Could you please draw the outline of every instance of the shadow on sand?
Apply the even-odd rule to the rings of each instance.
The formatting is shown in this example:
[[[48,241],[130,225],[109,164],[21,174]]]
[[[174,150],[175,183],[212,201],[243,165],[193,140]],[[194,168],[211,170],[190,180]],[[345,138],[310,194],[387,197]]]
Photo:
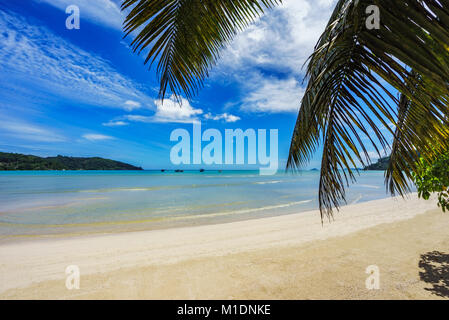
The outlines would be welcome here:
[[[419,274],[421,280],[427,283],[432,285],[432,288],[426,288],[425,290],[429,291],[434,294],[445,298],[449,298],[449,254],[445,254],[438,251],[434,251],[421,255],[421,259],[419,263],[419,267],[423,270]]]

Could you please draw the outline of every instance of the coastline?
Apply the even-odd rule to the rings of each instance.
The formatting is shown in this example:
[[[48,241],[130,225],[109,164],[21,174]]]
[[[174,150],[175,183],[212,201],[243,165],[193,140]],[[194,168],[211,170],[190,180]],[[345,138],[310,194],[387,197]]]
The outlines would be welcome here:
[[[335,221],[322,225],[317,211],[221,224],[104,235],[93,235],[63,239],[47,239],[0,244],[0,299],[74,299],[78,298],[135,299],[247,299],[406,298],[439,298],[424,288],[426,283],[419,280],[419,260],[421,255],[436,250],[443,252],[449,248],[449,215],[441,213],[433,201],[419,200],[415,193],[406,200],[391,198],[360,203],[343,207],[335,216]],[[369,291],[365,289],[365,267],[375,264],[383,270],[381,290]],[[78,265],[81,273],[81,290],[66,290],[65,285],[65,268],[70,265]]]

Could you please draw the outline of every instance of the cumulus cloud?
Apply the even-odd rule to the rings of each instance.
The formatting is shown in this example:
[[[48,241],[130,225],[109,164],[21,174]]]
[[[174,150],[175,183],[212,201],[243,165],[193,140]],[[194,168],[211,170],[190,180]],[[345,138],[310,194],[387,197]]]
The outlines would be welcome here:
[[[0,67],[1,72],[8,75],[8,82],[4,85],[22,87],[26,84],[39,90],[81,103],[98,106],[119,108],[128,110],[140,107],[142,101],[151,100],[143,90],[141,85],[120,73],[107,61],[74,45],[55,34],[45,27],[29,24],[27,20],[12,13],[0,11]]]
[[[130,121],[135,122],[143,122],[150,123],[155,121],[152,121],[153,117],[152,116],[136,115],[127,115],[123,117]]]
[[[93,142],[98,141],[111,140],[116,139],[113,137],[101,134],[84,134],[82,137],[85,139]]]
[[[300,75],[302,66],[312,52],[315,45],[326,25],[337,0],[285,0],[282,5],[269,12],[244,32],[238,35],[228,49],[224,52],[222,62],[219,63],[221,67],[234,70],[258,68],[268,69]]]
[[[130,111],[134,111],[132,110],[138,109],[142,107],[141,103],[140,103],[136,101],[129,100],[125,102],[124,106],[125,110]]]
[[[217,114],[215,115],[209,112],[205,114],[202,109],[192,107],[189,101],[183,98],[179,101],[173,96],[168,99],[165,99],[163,103],[161,100],[155,100],[154,103],[156,107],[156,110],[153,116],[131,114],[123,117],[123,119],[133,122],[152,123],[198,123],[201,119],[219,121],[221,120],[230,123],[240,120],[241,118],[235,115],[227,113]]]
[[[103,126],[112,127],[125,126],[129,125],[129,123],[124,121],[117,120],[117,121],[112,120],[108,122],[102,124]]]
[[[137,115],[128,115],[124,117],[128,120],[136,122],[159,123],[191,123],[199,121],[198,116],[203,114],[203,110],[194,108],[191,106],[189,101],[183,98],[178,102],[174,96],[163,101],[159,100],[154,101],[156,108],[155,114],[151,116]]]
[[[296,79],[292,77],[287,79],[279,79],[275,77],[265,77],[254,75],[252,76],[256,81],[248,88],[249,92],[243,99],[240,107],[243,111],[256,112],[277,113],[298,112],[300,105],[301,98],[304,94],[304,90]]]
[[[302,67],[312,52],[315,45],[326,25],[337,0],[285,0],[282,5],[266,14],[244,32],[238,35],[228,48],[222,53],[222,59],[212,74],[217,78],[224,78],[227,82],[231,76],[239,85],[242,93],[241,104],[241,109],[252,112],[294,112],[298,110],[300,101],[305,90],[301,84],[304,73]]]
[[[190,122],[197,119],[197,116],[202,114],[204,112],[200,109],[196,109],[191,106],[188,100],[182,98],[181,103],[178,103],[172,96],[172,98],[164,100],[164,103],[160,100],[154,101],[157,108],[156,115],[155,113],[154,117],[157,122]]]
[[[214,115],[210,114],[212,113],[208,113],[204,115],[204,118],[207,120],[213,120],[217,121],[222,120],[229,123],[237,122],[237,121],[241,120],[241,118],[237,116],[230,114],[226,113]]]

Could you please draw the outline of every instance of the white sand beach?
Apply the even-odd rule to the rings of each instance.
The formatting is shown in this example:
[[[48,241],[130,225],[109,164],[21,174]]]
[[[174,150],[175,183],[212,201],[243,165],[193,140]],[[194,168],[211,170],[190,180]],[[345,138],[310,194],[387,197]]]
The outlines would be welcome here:
[[[356,204],[344,207],[335,216],[335,221],[321,223],[318,211],[220,224],[158,230],[64,238],[36,239],[0,244],[0,298],[5,299],[391,299],[426,299],[449,298],[449,294],[439,287],[436,281],[431,264],[432,256],[440,263],[448,265],[449,249],[449,214],[444,214],[436,206],[435,201],[423,201],[413,195],[408,199],[392,198]],[[81,274],[79,290],[68,290],[65,285],[66,277],[65,270],[68,265],[78,265]],[[365,271],[370,264],[380,268],[380,290],[366,290],[365,281],[368,276]]]

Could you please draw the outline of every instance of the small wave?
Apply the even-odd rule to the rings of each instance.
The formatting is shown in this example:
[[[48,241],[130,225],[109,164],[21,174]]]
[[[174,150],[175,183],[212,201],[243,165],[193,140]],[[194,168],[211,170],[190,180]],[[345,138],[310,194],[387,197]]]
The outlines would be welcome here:
[[[363,184],[359,184],[358,186],[366,188],[379,189],[380,189],[380,186],[371,185]]]
[[[270,210],[284,208],[293,206],[312,202],[312,200],[304,200],[300,201],[292,202],[284,204],[254,208],[250,208],[238,210],[231,211],[219,212],[209,214],[201,215],[191,215],[183,216],[169,217],[166,219],[172,221],[176,220],[193,219],[204,218],[208,218],[222,216],[251,213],[261,211]]]
[[[350,205],[353,205],[357,203],[362,199],[362,195],[360,193],[359,195],[355,200],[350,203]]]
[[[135,220],[104,221],[95,221],[95,222],[55,224],[29,223],[25,223],[5,221],[0,221],[0,226],[10,226],[32,228],[59,228],[82,227],[87,227],[113,225],[136,224],[147,223],[162,222],[177,221],[216,217],[250,213],[268,210],[283,208],[308,203],[309,203],[313,200],[304,200],[284,204],[268,206],[256,208],[252,208],[230,211],[225,211],[201,215],[184,215],[160,217],[153,217],[145,219]]]
[[[265,184],[274,184],[281,183],[284,181],[275,180],[274,181],[270,181],[256,182],[254,184],[264,185]]]
[[[171,185],[148,187],[133,187],[111,188],[100,189],[84,190],[73,191],[71,192],[90,193],[99,193],[120,192],[148,191],[174,190],[181,189],[187,189],[192,188],[190,189],[202,188],[225,187],[238,186],[242,186],[251,184],[251,182],[233,182],[229,183],[204,184],[173,185]]]
[[[218,179],[225,178],[253,178],[260,177],[260,175],[207,175],[205,176],[201,176],[204,178],[214,178]]]

